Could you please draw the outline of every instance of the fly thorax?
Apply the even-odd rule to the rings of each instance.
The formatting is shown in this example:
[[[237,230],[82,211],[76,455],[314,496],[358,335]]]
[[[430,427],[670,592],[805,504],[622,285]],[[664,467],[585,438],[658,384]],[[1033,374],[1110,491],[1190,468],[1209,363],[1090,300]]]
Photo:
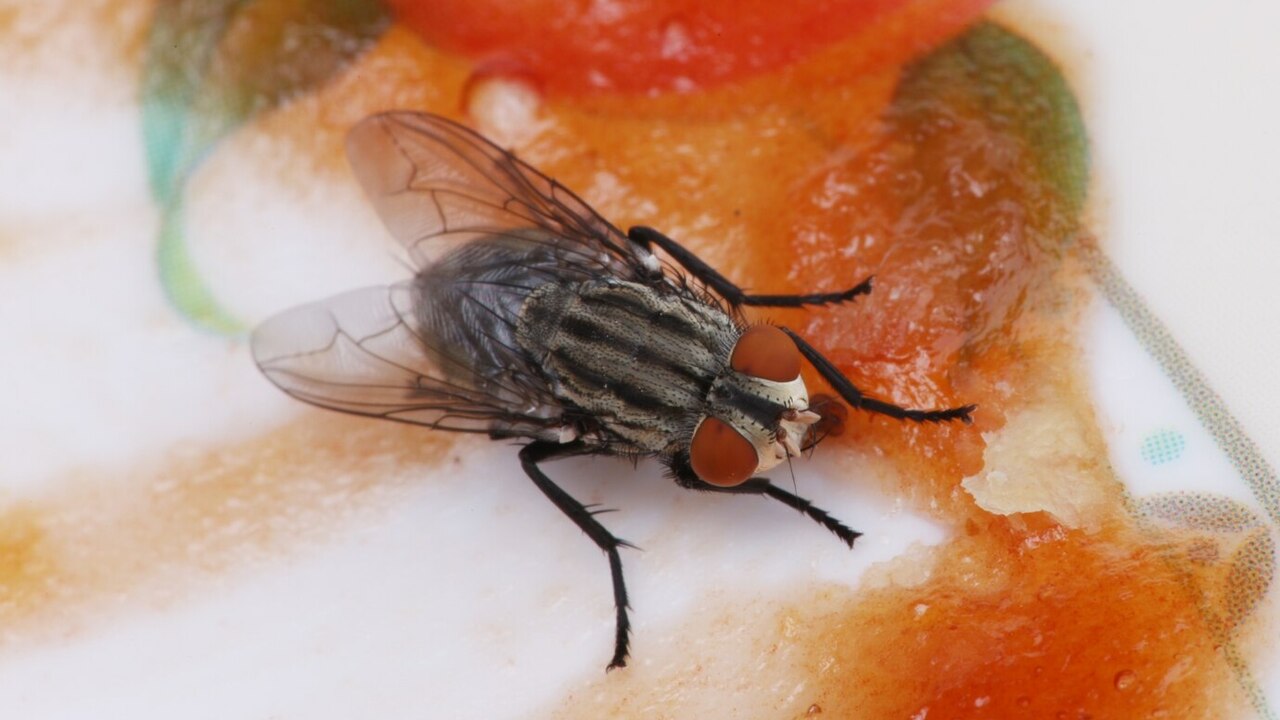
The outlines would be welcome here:
[[[693,431],[689,455],[694,472],[704,481],[717,486],[734,486],[800,452],[810,428],[820,417],[809,409],[808,392],[800,373],[800,356],[795,344],[783,330],[767,325],[748,327],[735,344],[728,366],[714,381],[707,398],[706,413]]]
[[[664,454],[688,441],[687,430],[705,403],[713,381],[724,371],[725,361],[740,333],[729,317],[691,295],[662,292],[638,283],[604,279],[575,283],[549,284],[532,292],[521,311],[516,340],[545,377],[558,398],[607,434],[614,451]]]

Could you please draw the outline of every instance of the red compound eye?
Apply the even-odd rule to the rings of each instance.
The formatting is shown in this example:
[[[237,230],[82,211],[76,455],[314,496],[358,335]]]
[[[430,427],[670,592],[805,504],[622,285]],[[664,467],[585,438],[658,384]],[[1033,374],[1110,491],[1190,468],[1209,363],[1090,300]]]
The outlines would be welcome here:
[[[707,416],[695,430],[690,450],[690,458],[693,469],[700,479],[710,484],[725,487],[736,486],[750,478],[758,466],[759,460],[755,447],[735,429],[717,418]]]
[[[730,359],[730,365],[737,372],[761,379],[779,382],[790,382],[800,376],[801,356],[794,342],[785,332],[771,325],[755,325],[746,330],[735,346]]]

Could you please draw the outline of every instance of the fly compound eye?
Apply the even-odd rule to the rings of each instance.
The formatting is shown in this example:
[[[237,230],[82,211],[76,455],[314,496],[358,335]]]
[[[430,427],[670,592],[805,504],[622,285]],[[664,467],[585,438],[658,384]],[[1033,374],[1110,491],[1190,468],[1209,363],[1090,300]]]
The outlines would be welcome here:
[[[779,328],[767,324],[752,326],[746,330],[735,345],[729,361],[732,369],[744,375],[777,382],[790,382],[800,376],[801,356],[793,340]]]
[[[731,487],[741,484],[754,474],[759,464],[757,452],[753,444],[733,427],[714,417],[706,417],[695,430],[690,450],[690,459],[693,470],[701,480],[710,484],[723,487]]]

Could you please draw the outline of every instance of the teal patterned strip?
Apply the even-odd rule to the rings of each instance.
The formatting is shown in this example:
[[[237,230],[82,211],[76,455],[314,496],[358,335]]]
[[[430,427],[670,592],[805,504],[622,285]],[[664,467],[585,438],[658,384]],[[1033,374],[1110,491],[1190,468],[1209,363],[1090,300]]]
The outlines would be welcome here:
[[[381,34],[390,20],[376,0],[161,0],[156,7],[142,71],[141,121],[151,191],[162,213],[157,246],[157,263],[160,282],[173,307],[200,328],[223,334],[242,334],[245,326],[223,308],[195,267],[185,242],[182,194],[187,180],[219,140],[248,120],[331,78]]]
[[[207,2],[160,2],[157,6],[150,33],[142,79],[141,117],[151,191],[160,208],[160,228],[157,240],[157,266],[161,285],[172,305],[187,318],[204,329],[220,333],[239,334],[244,326],[223,310],[191,264],[182,229],[182,191],[187,177],[222,132],[193,112],[218,42],[230,21],[246,0],[211,0]]]
[[[1090,242],[1084,248],[1092,279],[1143,347],[1157,362],[1201,423],[1238,471],[1274,527],[1280,527],[1280,487],[1275,470],[1267,462],[1218,394],[1212,390],[1203,374],[1196,368],[1165,326],[1149,309],[1111,261],[1094,243]],[[1278,720],[1247,662],[1232,639],[1225,635],[1219,639],[1224,657],[1233,669],[1241,686],[1248,695],[1256,712],[1266,720]],[[1141,512],[1141,501],[1134,501],[1134,512]],[[1189,517],[1183,517],[1184,522],[1194,521]]]
[[[938,105],[976,107],[1004,131],[1018,137],[1030,151],[1044,180],[1055,189],[1065,205],[1070,222],[1051,226],[1049,234],[1066,247],[1077,237],[1078,222],[1086,202],[1090,168],[1087,133],[1074,92],[1054,62],[1034,44],[993,23],[982,23],[908,68],[895,96],[896,112],[935,112]],[[1276,474],[1186,355],[1106,257],[1091,242],[1082,243],[1095,281],[1147,351],[1156,359],[1252,489],[1273,524],[1280,526],[1280,494]],[[1242,554],[1233,570],[1256,573],[1252,581],[1239,583],[1231,607],[1236,615],[1251,613],[1272,581],[1275,553],[1265,532]],[[1223,632],[1220,650],[1261,717],[1277,720],[1254,674],[1231,637]],[[1152,462],[1166,462],[1182,451],[1184,440],[1179,436],[1155,436],[1145,455]],[[1215,498],[1195,505],[1197,511],[1180,515],[1180,523],[1194,525],[1215,519],[1198,511],[1223,505]],[[1155,512],[1175,501],[1135,501],[1130,508],[1136,513]],[[1201,607],[1207,620],[1220,629],[1222,625],[1209,607]]]
[[[1095,246],[1090,246],[1086,253],[1092,277],[1104,296],[1117,311],[1143,347],[1159,364],[1202,424],[1238,471],[1274,525],[1280,528],[1280,484],[1275,470],[1269,464],[1201,372],[1194,367],[1187,355],[1160,320],[1152,313],[1110,260]]]

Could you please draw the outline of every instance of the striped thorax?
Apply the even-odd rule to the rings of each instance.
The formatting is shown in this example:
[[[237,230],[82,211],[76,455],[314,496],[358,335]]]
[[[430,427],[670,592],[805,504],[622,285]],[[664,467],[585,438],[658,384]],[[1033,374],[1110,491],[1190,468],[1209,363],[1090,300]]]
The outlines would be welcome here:
[[[583,440],[611,445],[611,451],[672,456],[688,454],[703,480],[722,485],[737,484],[801,451],[808,426],[818,418],[808,411],[808,394],[799,372],[799,357],[791,340],[771,326],[755,326],[744,331],[727,313],[690,293],[662,292],[641,284],[609,278],[576,283],[549,283],[534,290],[521,308],[516,339],[547,376],[555,393],[583,411],[584,419],[598,427],[581,427]],[[782,337],[794,357],[761,369],[752,364],[778,348],[759,349],[762,330],[768,341],[778,341],[768,330]]]

